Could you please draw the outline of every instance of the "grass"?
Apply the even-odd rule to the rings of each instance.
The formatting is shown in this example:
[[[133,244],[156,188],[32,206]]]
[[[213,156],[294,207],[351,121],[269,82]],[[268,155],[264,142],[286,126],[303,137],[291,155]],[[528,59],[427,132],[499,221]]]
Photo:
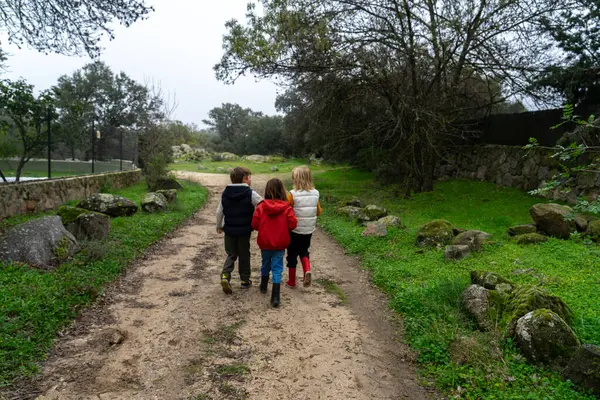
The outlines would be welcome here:
[[[101,244],[97,243],[79,253],[53,272],[45,272],[20,265],[0,264],[0,387],[10,385],[16,378],[35,374],[38,370],[37,363],[45,358],[47,351],[51,348],[57,333],[68,325],[78,314],[82,307],[93,301],[102,290],[103,285],[112,281],[124,270],[129,263],[142,254],[144,250],[193,214],[207,200],[207,190],[195,184],[184,182],[184,190],[179,193],[178,199],[169,212],[158,214],[148,214],[140,212],[133,216],[112,219],[109,238]],[[144,182],[134,186],[112,192],[129,198],[139,204],[147,191]],[[26,216],[4,221],[5,226],[10,226],[35,216]],[[100,245],[103,250],[101,258],[94,255]]]
[[[21,172],[21,177],[34,178],[45,178],[48,176],[47,171],[41,171],[25,170]],[[56,172],[52,171],[52,178],[66,177],[69,176],[82,175],[75,172]],[[16,177],[16,170],[3,170],[4,175],[7,177]]]
[[[333,294],[338,297],[338,298],[342,304],[347,304],[347,298],[345,294],[339,286],[334,282],[328,279],[321,278],[316,280],[316,283],[321,286],[329,293]]]
[[[589,243],[551,239],[541,245],[521,247],[505,234],[509,226],[531,222],[529,211],[531,206],[544,200],[532,197],[516,189],[498,187],[494,184],[460,180],[438,183],[434,192],[418,194],[412,199],[399,198],[400,188],[392,186],[382,187],[373,182],[371,174],[353,170],[336,170],[317,175],[314,182],[323,195],[324,213],[319,222],[350,252],[361,256],[363,265],[372,271],[372,279],[389,297],[391,307],[403,316],[406,340],[417,352],[422,372],[445,393],[471,399],[483,398],[494,399],[571,399],[592,398],[575,390],[570,383],[562,381],[559,375],[530,365],[519,356],[510,341],[498,341],[490,335],[474,333],[469,320],[460,312],[460,295],[469,282],[469,271],[476,269],[496,272],[516,282],[540,285],[546,290],[563,298],[575,313],[574,329],[583,343],[600,344],[600,248]],[[422,250],[414,245],[417,230],[422,225],[436,218],[444,218],[461,228],[482,230],[494,234],[495,243],[459,262],[444,261],[443,250]],[[361,238],[361,226],[334,212],[335,206],[357,196],[364,202],[383,206],[401,218],[407,229],[390,228],[386,238]],[[488,349],[475,357],[475,350],[461,355],[459,349],[470,344],[474,349]]]
[[[259,163],[247,161],[220,161],[216,162],[209,160],[204,160],[200,162],[186,162],[170,164],[168,169],[180,171],[205,172],[210,173],[229,173],[228,169],[240,166],[250,169],[253,174],[261,174],[272,173],[271,168],[277,165],[279,173],[290,173],[294,167],[307,164],[307,159],[289,159],[284,162]],[[311,165],[311,170],[316,171],[328,168],[328,166],[324,164],[320,166]],[[199,170],[197,165],[202,165],[207,168],[204,170]],[[226,169],[221,172],[216,170],[220,167]]]

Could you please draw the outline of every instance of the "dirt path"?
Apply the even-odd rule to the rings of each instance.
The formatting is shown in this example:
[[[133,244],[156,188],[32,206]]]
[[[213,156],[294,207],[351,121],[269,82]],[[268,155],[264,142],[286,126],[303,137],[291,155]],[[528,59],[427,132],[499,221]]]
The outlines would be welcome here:
[[[214,215],[219,195],[229,178],[225,175],[182,173],[187,178],[202,182],[210,191],[209,203],[196,216],[154,248],[152,252],[106,293],[105,298],[92,309],[86,311],[80,320],[59,342],[37,381],[15,398],[62,399],[402,399],[421,399],[431,397],[417,382],[406,346],[397,341],[394,322],[382,296],[369,286],[367,274],[359,270],[355,260],[345,255],[334,241],[318,230],[314,236],[311,256],[316,284],[309,288],[282,289],[282,308],[271,309],[268,295],[262,295],[258,290],[260,255],[253,236],[252,263],[255,286],[247,291],[240,290],[237,272],[233,274],[234,294],[226,297],[219,284],[219,274],[224,258],[222,238],[214,233]],[[348,298],[345,304],[331,290],[334,281]],[[254,176],[253,186],[261,192],[267,177]]]

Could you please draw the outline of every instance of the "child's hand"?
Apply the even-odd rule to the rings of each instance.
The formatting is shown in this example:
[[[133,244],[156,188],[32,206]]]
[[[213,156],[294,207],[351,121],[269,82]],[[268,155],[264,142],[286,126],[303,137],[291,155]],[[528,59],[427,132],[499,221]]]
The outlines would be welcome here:
[[[216,230],[218,234],[223,234],[224,231],[223,228],[217,228]]]

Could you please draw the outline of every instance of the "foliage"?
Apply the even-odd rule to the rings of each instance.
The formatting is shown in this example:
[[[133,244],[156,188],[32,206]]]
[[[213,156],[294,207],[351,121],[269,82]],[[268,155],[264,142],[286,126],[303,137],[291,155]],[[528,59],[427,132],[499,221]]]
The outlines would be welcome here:
[[[469,181],[450,181],[436,184],[435,191],[416,195],[413,200],[397,198],[399,186],[382,186],[374,182],[372,174],[351,169],[330,171],[315,176],[316,187],[322,192],[324,213],[319,223],[351,253],[361,257],[363,265],[371,271],[373,281],[387,293],[391,307],[402,315],[406,341],[417,353],[421,372],[450,397],[455,396],[466,399],[489,398],[533,398],[576,399],[593,398],[573,390],[571,383],[562,381],[558,374],[530,365],[518,355],[511,341],[499,341],[490,335],[474,333],[470,321],[460,310],[460,294],[470,284],[469,273],[473,270],[491,271],[520,284],[538,285],[550,293],[561,297],[574,313],[574,329],[582,342],[600,345],[600,300],[596,294],[600,280],[600,251],[596,246],[550,238],[547,242],[535,246],[521,247],[506,235],[508,227],[530,221],[529,208],[541,200],[527,195],[516,189],[500,187],[489,183]],[[443,249],[418,249],[415,244],[417,230],[428,221],[445,218],[460,228],[481,230],[494,234],[494,242],[460,262],[443,261]],[[336,206],[354,198],[385,207],[393,215],[401,215],[407,229],[390,228],[387,238],[370,239],[361,237],[363,227],[334,212]],[[454,352],[453,342],[459,345],[461,336],[476,341],[474,351],[463,358]]]
[[[284,143],[282,142],[283,120],[281,116],[266,116],[259,112],[255,112],[248,108],[244,109],[237,104],[226,103],[210,110],[208,119],[203,122],[211,127],[218,135],[212,140],[212,147],[218,151],[226,151],[241,155],[246,154],[272,154],[284,152]]]
[[[600,57],[600,3],[596,0],[575,0],[576,8],[567,8],[561,11],[559,21],[544,18],[542,21],[544,29],[552,36],[563,56],[559,61],[546,67],[539,76],[536,83],[538,87],[547,89],[552,97],[559,96],[562,101],[580,106],[597,106],[600,102],[600,83],[598,79],[598,68]]]
[[[586,120],[575,114],[575,107],[571,104],[567,104],[564,108],[561,122],[553,127],[553,129],[565,124],[569,123],[577,127],[574,131],[565,135],[552,149],[552,158],[558,160],[560,168],[559,172],[537,189],[530,191],[531,195],[544,195],[552,191],[559,190],[565,193],[571,193],[578,177],[584,174],[597,174],[600,170],[598,156],[594,152],[600,142],[598,134],[600,126],[598,121],[593,114]],[[575,211],[596,214],[600,211],[600,201],[579,198],[575,206]],[[535,138],[530,138],[530,143],[523,147],[527,150],[532,150],[540,146]]]
[[[195,212],[208,199],[206,190],[194,184],[184,182],[185,190],[179,194],[177,205],[167,213],[156,214],[138,213],[134,216],[111,219],[111,229],[108,239],[96,245],[86,245],[84,250],[53,272],[45,272],[19,265],[0,265],[0,313],[2,320],[0,327],[0,387],[10,384],[17,377],[31,375],[37,371],[39,362],[51,347],[58,331],[64,328],[79,314],[81,307],[90,303],[101,293],[103,285],[115,279],[127,266],[130,262],[141,255],[143,251]],[[127,197],[139,204],[146,192],[146,186],[141,183],[132,187],[115,191],[113,193]],[[15,218],[16,223],[39,216],[30,216]],[[8,225],[14,225],[9,218]]]
[[[373,170],[381,163],[390,163],[396,171],[396,181],[404,183],[406,193],[432,190],[434,161],[455,138],[465,134],[455,130],[453,122],[493,107],[512,95],[527,89],[535,71],[541,69],[552,58],[546,33],[538,30],[542,16],[554,21],[558,11],[576,7],[572,0],[533,0],[524,7],[522,2],[501,0],[466,2],[455,0],[399,1],[329,0],[317,3],[310,0],[254,0],[249,5],[245,24],[232,19],[226,25],[228,30],[223,39],[224,55],[215,68],[218,79],[231,83],[244,73],[269,78],[280,78],[290,86],[279,103],[280,109],[288,109],[287,127],[292,128],[293,150],[300,148],[308,141],[313,150],[344,160],[358,160]]]
[[[28,45],[42,52],[54,52],[67,55],[80,54],[84,52],[93,57],[98,55],[100,51],[99,41],[106,33],[110,39],[114,39],[112,24],[115,19],[122,25],[129,26],[136,21],[145,18],[154,8],[144,6],[144,0],[109,0],[100,2],[91,0],[71,0],[63,1],[55,0],[41,1],[25,0],[20,2],[8,1],[0,1],[0,22],[8,34],[8,41],[19,46]]]
[[[19,181],[23,167],[32,157],[39,154],[47,145],[48,121],[54,117],[55,112],[53,104],[54,100],[51,92],[47,91],[43,92],[36,98],[33,93],[33,86],[28,84],[23,80],[12,81],[3,79],[0,83],[0,114],[2,127],[5,137],[2,152],[6,155],[17,154],[19,158],[15,179]]]

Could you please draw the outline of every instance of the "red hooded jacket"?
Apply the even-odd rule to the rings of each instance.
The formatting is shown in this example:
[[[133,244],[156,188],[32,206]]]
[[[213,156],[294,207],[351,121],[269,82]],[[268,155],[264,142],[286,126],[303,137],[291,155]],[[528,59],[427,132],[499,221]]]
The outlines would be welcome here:
[[[288,246],[290,242],[290,236],[289,232],[296,228],[298,222],[292,207],[287,201],[266,199],[258,205],[253,216],[252,223],[252,228],[258,232],[257,243],[261,250],[285,250]]]

